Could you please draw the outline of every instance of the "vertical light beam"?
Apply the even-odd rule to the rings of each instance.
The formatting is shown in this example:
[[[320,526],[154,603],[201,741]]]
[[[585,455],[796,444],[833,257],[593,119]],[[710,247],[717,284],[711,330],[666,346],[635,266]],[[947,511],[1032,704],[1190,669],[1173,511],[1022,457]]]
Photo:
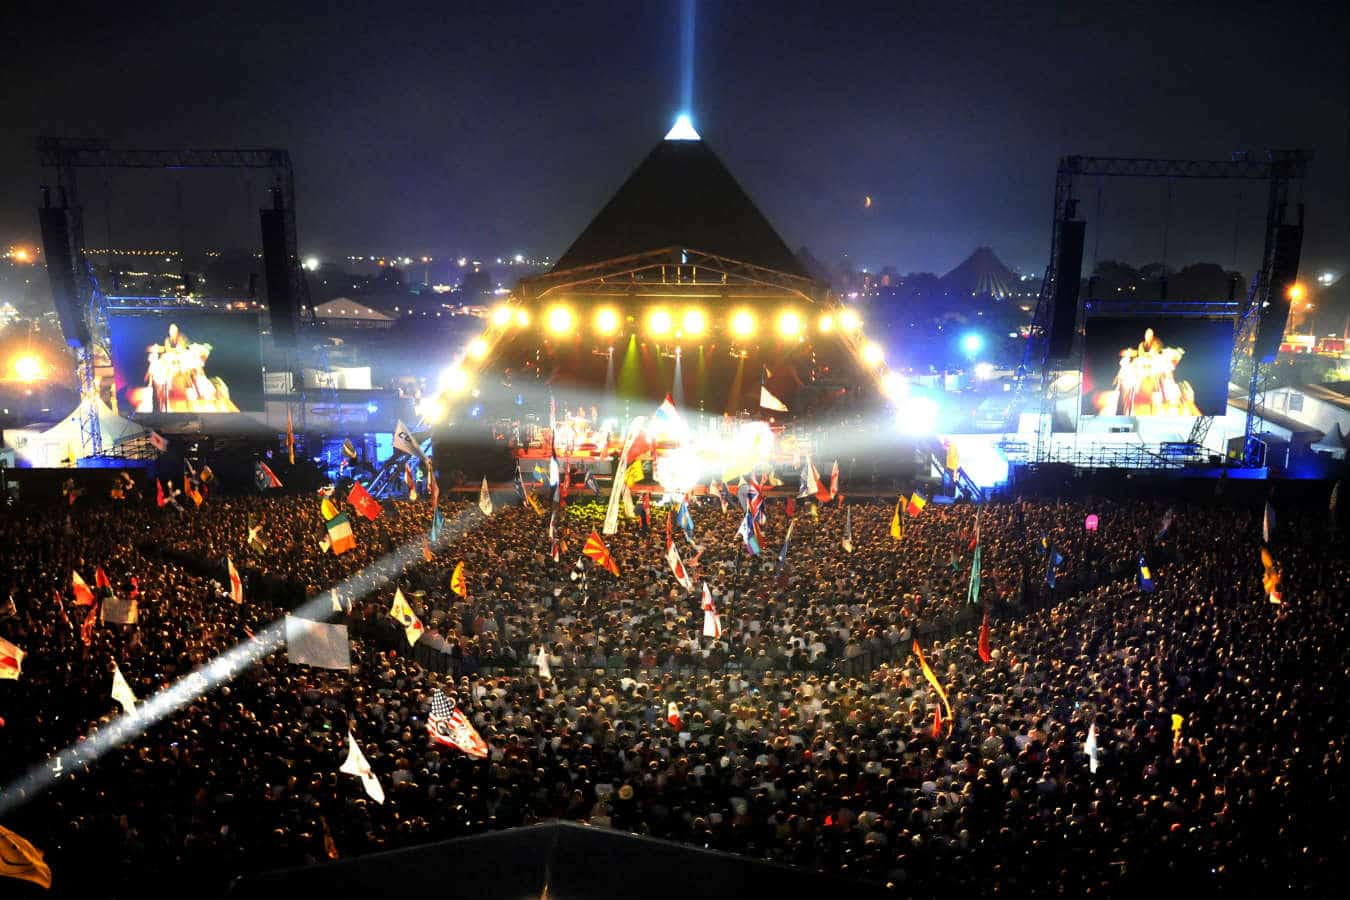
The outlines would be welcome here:
[[[681,55],[681,112],[687,115],[692,115],[693,107],[694,67],[694,44],[696,9],[696,0],[683,0],[682,8]]]

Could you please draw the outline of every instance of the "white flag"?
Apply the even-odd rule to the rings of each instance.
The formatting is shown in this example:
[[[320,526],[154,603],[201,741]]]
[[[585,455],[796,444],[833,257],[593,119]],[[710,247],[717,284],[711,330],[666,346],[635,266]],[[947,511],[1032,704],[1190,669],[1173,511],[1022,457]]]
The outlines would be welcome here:
[[[551,669],[549,653],[545,645],[541,644],[535,660],[540,678],[551,678]]]
[[[404,422],[401,419],[397,421],[395,430],[393,434],[393,449],[409,454],[424,462],[425,456],[420,445],[414,438]]]
[[[717,612],[708,584],[705,580],[703,584],[702,607],[704,614],[703,636],[720,639],[721,635],[720,616]]]
[[[121,672],[119,667],[114,663],[111,697],[123,707],[124,713],[129,714],[133,712],[136,706],[137,700],[129,684]]]
[[[349,731],[348,739],[349,752],[347,758],[341,766],[340,771],[360,778],[369,797],[379,804],[383,804],[385,800],[384,790],[378,779],[374,774],[368,762],[354,738],[353,734]]]
[[[761,408],[777,411],[784,412],[788,411],[788,407],[778,398],[762,385],[761,388],[759,404]]]
[[[1084,749],[1089,759],[1090,773],[1096,774],[1098,767],[1098,745],[1094,721],[1090,726]]]
[[[489,492],[487,479],[484,477],[481,485],[478,506],[485,516],[491,516],[494,508]]]
[[[612,535],[617,533],[619,508],[623,492],[626,487],[626,480],[623,475],[630,463],[629,456],[634,443],[646,426],[645,417],[638,416],[629,425],[622,452],[614,470],[611,492],[602,531],[603,535]]]
[[[692,591],[693,583],[679,555],[676,545],[672,541],[667,550],[667,559],[674,576],[681,586],[687,591]]]

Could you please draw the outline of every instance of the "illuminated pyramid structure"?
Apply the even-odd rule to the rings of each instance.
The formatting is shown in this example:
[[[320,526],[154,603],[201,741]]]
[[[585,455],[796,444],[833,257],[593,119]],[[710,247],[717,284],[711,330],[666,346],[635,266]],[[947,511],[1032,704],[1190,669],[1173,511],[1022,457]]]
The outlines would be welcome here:
[[[686,408],[712,414],[771,414],[760,406],[762,384],[797,417],[850,408],[874,396],[885,367],[881,348],[865,340],[860,319],[812,277],[708,145],[683,120],[648,155],[546,274],[521,280],[508,301],[491,311],[488,328],[447,376],[444,407],[455,407],[454,394],[476,390],[485,416],[520,415],[519,406],[536,407],[541,396],[596,405],[596,397],[624,402],[636,413],[671,392]]]
[[[998,300],[1006,299],[1018,289],[1019,277],[1007,268],[988,246],[980,246],[962,262],[941,278],[942,287],[950,294],[977,296],[990,296]]]

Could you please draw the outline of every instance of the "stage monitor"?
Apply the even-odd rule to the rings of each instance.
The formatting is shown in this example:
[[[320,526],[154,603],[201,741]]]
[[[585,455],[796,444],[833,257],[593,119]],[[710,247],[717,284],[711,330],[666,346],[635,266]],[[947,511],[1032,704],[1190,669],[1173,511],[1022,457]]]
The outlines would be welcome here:
[[[1152,316],[1092,317],[1087,320],[1083,369],[1082,414],[1089,415],[1124,416],[1200,416],[1225,415],[1234,331],[1232,319],[1187,317],[1163,314]]]
[[[189,413],[193,414],[255,412],[263,410],[262,366],[257,313],[213,313],[183,309],[114,311],[108,318],[119,411],[124,414]]]

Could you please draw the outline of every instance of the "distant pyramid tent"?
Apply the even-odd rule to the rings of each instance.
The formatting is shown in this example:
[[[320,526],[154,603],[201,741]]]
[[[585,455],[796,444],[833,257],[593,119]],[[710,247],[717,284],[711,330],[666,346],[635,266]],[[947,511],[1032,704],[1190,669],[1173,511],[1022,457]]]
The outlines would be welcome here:
[[[691,130],[684,132],[678,125],[656,146],[556,263],[553,271],[562,271],[668,247],[689,248],[807,278],[809,273],[709,146]]]
[[[1004,265],[988,246],[980,246],[961,263],[941,278],[942,287],[950,294],[982,296],[987,295],[999,299],[1005,299],[1016,291],[1019,277]]]

